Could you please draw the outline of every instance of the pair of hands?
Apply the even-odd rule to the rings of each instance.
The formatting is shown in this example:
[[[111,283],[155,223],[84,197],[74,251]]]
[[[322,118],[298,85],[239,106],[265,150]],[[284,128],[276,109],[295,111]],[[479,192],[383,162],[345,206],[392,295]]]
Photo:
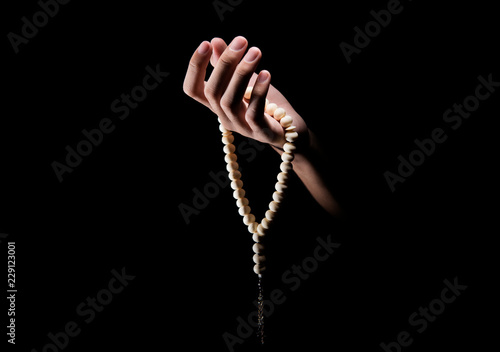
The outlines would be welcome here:
[[[269,72],[263,69],[259,74],[254,73],[262,57],[261,51],[255,47],[248,49],[248,42],[244,37],[238,36],[228,46],[221,38],[215,38],[210,42],[206,41],[202,42],[191,58],[183,86],[184,92],[189,96],[207,107],[218,116],[223,126],[227,129],[258,141],[269,144],[280,149],[285,142],[283,129],[279,122],[265,112],[265,98],[285,109],[288,115],[292,116],[294,125],[299,135],[298,142],[300,146],[308,145],[309,131],[304,121],[280,92],[270,84],[271,76]],[[253,86],[252,96],[248,102],[243,100],[247,86]],[[214,68],[208,80],[204,81],[209,62]],[[303,149],[299,147],[297,152]]]

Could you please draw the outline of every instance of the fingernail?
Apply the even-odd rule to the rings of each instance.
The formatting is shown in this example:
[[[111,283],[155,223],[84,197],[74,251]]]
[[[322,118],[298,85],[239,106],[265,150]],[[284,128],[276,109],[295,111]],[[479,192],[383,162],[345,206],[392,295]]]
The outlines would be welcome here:
[[[205,41],[201,43],[198,49],[198,53],[202,55],[206,54],[209,50],[210,46],[208,42],[206,41]]]
[[[230,46],[230,49],[234,51],[239,51],[243,49],[246,44],[246,40],[243,37],[239,36],[240,37],[236,37],[232,42]]]
[[[258,75],[257,82],[262,83],[266,82],[270,76],[269,72],[265,71],[263,71]]]
[[[259,54],[259,49],[253,47],[249,49],[249,50],[245,56],[244,59],[247,63],[251,63],[256,60]]]

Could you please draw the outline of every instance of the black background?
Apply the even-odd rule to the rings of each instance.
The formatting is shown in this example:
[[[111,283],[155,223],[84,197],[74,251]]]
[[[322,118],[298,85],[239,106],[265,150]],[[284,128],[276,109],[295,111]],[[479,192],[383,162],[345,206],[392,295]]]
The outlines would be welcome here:
[[[498,91],[490,96],[456,131],[443,121],[443,112],[473,93],[480,75],[498,80],[498,16],[489,2],[401,2],[404,10],[348,64],[339,47],[340,42],[353,43],[354,29],[372,20],[370,11],[386,8],[388,1],[318,3],[245,0],[220,20],[211,2],[70,2],[15,54],[6,36],[10,31],[20,34],[22,16],[30,17],[40,9],[36,1],[10,3],[2,8],[2,110],[0,130],[0,232],[10,236],[1,241],[2,262],[6,262],[6,240],[17,242],[17,346],[6,343],[7,310],[1,313],[2,350],[41,351],[49,341],[47,334],[61,332],[69,321],[77,322],[82,332],[67,343],[66,351],[168,348],[228,350],[222,336],[226,331],[236,336],[237,316],[247,318],[256,295],[256,279],[252,269],[250,235],[241,221],[228,186],[186,224],[178,206],[182,203],[193,206],[193,188],[202,189],[211,180],[209,173],[224,170],[225,166],[216,117],[182,93],[182,84],[189,59],[201,41],[218,36],[227,41],[240,34],[264,52],[259,69],[269,69],[274,83],[324,142],[335,176],[335,192],[349,216],[342,222],[330,219],[295,178],[289,195],[269,239],[266,293],[280,288],[287,298],[266,321],[268,350],[381,350],[379,344],[395,340],[400,331],[409,331],[414,341],[405,351],[479,350],[493,345],[495,328],[489,318],[497,316],[493,264],[496,234],[496,130],[492,125],[498,114]],[[267,147],[249,162],[241,161],[246,191],[258,218],[263,215],[271,194],[279,162],[278,155]],[[392,193],[383,176],[385,171],[397,172],[398,155],[407,156],[415,148],[414,139],[429,138],[434,128],[443,128],[449,138]],[[50,164],[64,161],[67,145],[75,147],[83,138],[81,130],[96,128],[104,117],[112,119],[116,127],[60,184]],[[142,82],[146,66],[157,66],[171,74],[122,122],[110,108],[110,103]],[[280,275],[312,254],[319,238],[328,238],[342,245],[293,293]],[[439,297],[445,281],[456,279],[468,288],[421,334],[407,322],[410,315]],[[136,277],[87,325],[75,307],[108,286],[114,269]],[[258,350],[253,336],[235,347],[235,351]]]

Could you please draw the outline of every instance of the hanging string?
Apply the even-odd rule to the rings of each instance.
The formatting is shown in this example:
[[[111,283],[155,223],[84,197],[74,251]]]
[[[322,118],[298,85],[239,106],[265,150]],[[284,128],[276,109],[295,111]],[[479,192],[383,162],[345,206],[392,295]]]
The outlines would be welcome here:
[[[257,336],[260,340],[260,344],[264,344],[264,318],[263,309],[264,303],[263,294],[262,279],[262,275],[258,275],[258,319]]]

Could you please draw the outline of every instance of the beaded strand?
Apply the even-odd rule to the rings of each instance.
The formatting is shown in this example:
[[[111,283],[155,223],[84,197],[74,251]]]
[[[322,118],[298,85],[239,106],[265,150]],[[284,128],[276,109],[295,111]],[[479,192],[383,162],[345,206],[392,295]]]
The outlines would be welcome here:
[[[284,153],[281,156],[280,172],[277,176],[277,182],[275,185],[275,191],[272,195],[272,200],[269,204],[269,209],[265,212],[265,216],[259,223],[251,212],[249,201],[245,196],[245,192],[241,179],[241,175],[237,161],[237,157],[235,153],[234,138],[231,131],[226,129],[218,119],[220,124],[219,129],[222,133],[222,140],[224,147],[226,166],[231,182],[231,186],[238,210],[239,214],[243,217],[243,223],[248,227],[248,231],[252,234],[252,238],[255,243],[252,248],[254,253],[253,260],[255,264],[253,269],[260,279],[264,271],[266,270],[263,240],[284,197],[284,193],[288,187],[287,183],[289,176],[289,171],[292,170],[292,162],[294,158],[294,152],[296,148],[294,143],[298,136],[293,125],[293,118],[285,113],[287,112],[275,104],[270,102],[266,98],[265,112],[279,121],[284,130],[286,141],[283,146]],[[245,99],[249,100],[251,96],[253,87],[248,87],[244,95]]]

